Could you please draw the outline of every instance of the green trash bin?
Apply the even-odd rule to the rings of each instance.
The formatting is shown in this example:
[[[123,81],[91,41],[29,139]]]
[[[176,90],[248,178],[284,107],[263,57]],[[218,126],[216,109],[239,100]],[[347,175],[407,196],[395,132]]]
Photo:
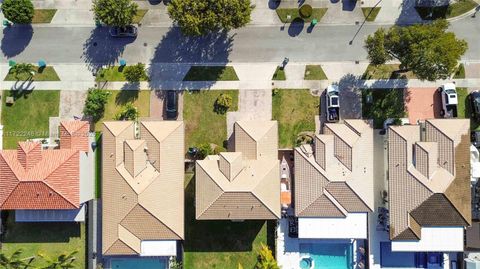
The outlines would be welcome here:
[[[9,67],[12,67],[16,65],[16,62],[13,60],[9,60]]]
[[[318,23],[317,19],[313,19],[311,22],[311,25],[314,26]]]

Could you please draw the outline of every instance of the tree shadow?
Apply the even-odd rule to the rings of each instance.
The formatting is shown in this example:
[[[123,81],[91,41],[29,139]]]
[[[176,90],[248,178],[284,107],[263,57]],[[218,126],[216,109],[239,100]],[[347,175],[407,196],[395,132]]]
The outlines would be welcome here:
[[[269,0],[268,3],[268,7],[273,10],[277,9],[280,6],[281,0]]]
[[[342,10],[345,11],[353,11],[355,9],[357,2],[356,0],[342,0]]]
[[[134,38],[114,38],[110,36],[108,27],[97,27],[92,30],[90,36],[83,45],[83,53],[81,57],[86,63],[89,69],[93,72],[97,72],[102,66],[107,65],[112,65],[116,63],[118,57],[122,55],[126,46],[131,43],[136,39]]]
[[[178,81],[182,81],[189,69],[188,65],[180,63],[203,63],[207,64],[215,63],[216,66],[225,66],[229,61],[229,55],[232,49],[234,36],[225,31],[211,33],[204,36],[197,37],[187,36],[183,35],[178,27],[173,27],[164,35],[160,43],[155,49],[148,73],[150,79],[149,84],[150,88],[155,89],[172,89],[181,90],[186,88],[190,88],[189,85],[200,85],[197,83],[182,83],[179,86]],[[202,88],[208,88],[212,86],[212,82],[203,81]]]
[[[295,18],[290,25],[288,29],[288,32],[289,36],[294,37],[298,36],[303,30],[305,23],[303,19],[299,18]]]
[[[31,41],[34,32],[31,25],[12,25],[14,26],[7,27],[3,29],[3,37],[1,43],[1,49],[3,53],[7,58],[11,58],[19,54],[24,51]]]
[[[395,23],[398,25],[409,25],[417,23],[421,23],[423,21],[416,9],[416,0],[403,0],[400,6],[401,9],[400,14]]]
[[[123,89],[119,91],[115,98],[115,104],[118,105],[124,105],[130,102],[133,102],[137,100],[139,95],[139,91],[137,90],[127,90]]]

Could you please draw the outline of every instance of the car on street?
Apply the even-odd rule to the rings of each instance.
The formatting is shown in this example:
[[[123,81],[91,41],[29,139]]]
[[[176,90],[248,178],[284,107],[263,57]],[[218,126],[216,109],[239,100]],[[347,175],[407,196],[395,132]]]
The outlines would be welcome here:
[[[469,98],[471,103],[471,107],[472,119],[473,117],[476,121],[480,122],[480,93],[479,91],[475,91],[471,93],[470,92]]]
[[[121,27],[112,27],[110,30],[110,35],[113,37],[136,37],[137,35],[137,29],[136,27],[132,25],[127,25],[129,26]]]
[[[471,134],[471,142],[476,148],[480,148],[480,131],[472,131]]]
[[[340,109],[339,94],[338,85],[329,85],[326,90],[326,118],[327,122],[338,122],[340,119],[340,114],[339,116]]]
[[[167,90],[165,101],[166,119],[176,119],[177,117],[178,111],[177,92],[174,90],[169,90],[168,92]]]
[[[445,118],[456,118],[457,116],[457,112],[458,98],[455,84],[451,83],[447,83],[438,88],[438,92],[440,93],[441,97],[441,102],[442,106],[441,108],[440,115]]]

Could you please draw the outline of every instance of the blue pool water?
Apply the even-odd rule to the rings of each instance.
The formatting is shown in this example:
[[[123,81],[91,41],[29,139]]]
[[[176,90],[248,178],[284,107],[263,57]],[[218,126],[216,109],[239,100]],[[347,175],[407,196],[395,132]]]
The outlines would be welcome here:
[[[350,243],[329,243],[300,243],[300,250],[301,256],[309,256],[313,261],[314,269],[326,268],[331,269],[353,269],[353,245]]]
[[[167,269],[167,262],[165,259],[157,258],[114,258],[110,260],[110,263],[111,269]]]

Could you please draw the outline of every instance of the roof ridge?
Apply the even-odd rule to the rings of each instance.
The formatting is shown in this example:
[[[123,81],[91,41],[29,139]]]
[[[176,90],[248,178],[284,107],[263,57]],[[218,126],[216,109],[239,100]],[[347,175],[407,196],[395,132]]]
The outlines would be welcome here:
[[[327,199],[329,199],[338,210],[342,212],[345,216],[349,213],[328,190],[327,191],[325,187],[323,189],[323,193]],[[328,187],[328,184],[327,185]]]
[[[225,192],[222,192],[216,199],[215,198],[211,204],[210,202],[210,205],[197,216],[196,219],[200,219],[201,216],[206,213],[207,210],[210,209],[210,208],[221,196],[225,194]]]
[[[221,193],[214,199],[213,200],[198,216],[198,218],[202,216],[225,192],[225,191],[213,178],[206,170],[201,164],[202,163],[197,161],[196,163],[201,167],[204,172],[213,183],[221,190]],[[197,179],[195,177],[195,185]],[[195,199],[194,199],[195,201],[197,200]],[[224,177],[223,173],[222,174]]]
[[[240,121],[235,122],[235,124],[237,124],[250,138],[256,143],[258,143],[258,141],[253,138],[251,134],[244,129],[241,124],[237,123]],[[235,132],[234,135],[235,137]]]
[[[374,210],[374,209],[367,205],[357,192],[348,184],[348,181],[345,181],[345,184],[355,195],[363,204],[373,212]],[[329,183],[327,186],[328,188]]]
[[[253,192],[250,192],[264,207],[268,209],[273,216],[278,217],[272,210],[272,209],[265,204],[256,194],[256,193],[252,191]]]
[[[458,209],[452,202],[448,196],[444,193],[439,193],[443,196],[444,196],[447,201],[457,212],[462,218],[467,225],[470,223],[463,215]]]

